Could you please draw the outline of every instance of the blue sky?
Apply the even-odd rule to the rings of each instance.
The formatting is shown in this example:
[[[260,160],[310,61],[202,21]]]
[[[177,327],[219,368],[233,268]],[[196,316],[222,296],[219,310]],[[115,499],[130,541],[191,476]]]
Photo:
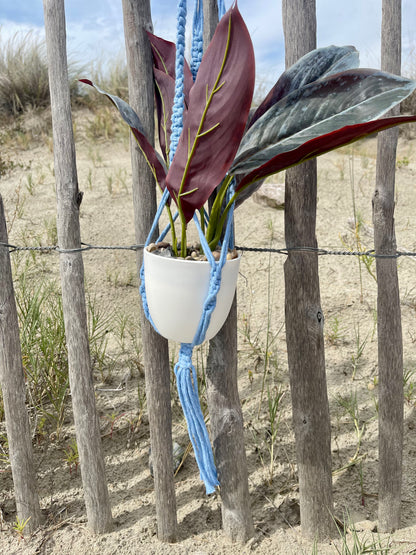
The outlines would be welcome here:
[[[318,46],[352,44],[360,51],[362,67],[380,67],[380,50],[381,0],[349,0],[345,3],[338,0],[317,0]],[[82,64],[122,53],[124,47],[121,0],[66,0],[68,50],[72,57]],[[258,80],[273,84],[283,69],[284,65],[283,38],[280,0],[239,0],[238,5],[251,34],[255,51]],[[17,31],[32,29],[43,34],[43,11],[42,0],[0,0],[0,38],[6,39]],[[403,43],[402,66],[404,70],[416,69],[416,0],[402,0],[403,26]],[[176,0],[151,0],[152,14],[155,33],[169,40],[175,40],[176,28]],[[192,12],[194,0],[188,0],[188,11]],[[225,0],[226,9],[230,6],[232,0]],[[410,54],[413,49],[413,62]]]

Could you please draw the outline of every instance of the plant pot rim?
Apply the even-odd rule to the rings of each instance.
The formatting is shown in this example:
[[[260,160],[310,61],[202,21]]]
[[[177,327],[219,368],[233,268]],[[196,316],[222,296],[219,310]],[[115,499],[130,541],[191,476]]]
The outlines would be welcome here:
[[[193,259],[185,258],[178,256],[165,256],[156,250],[149,251],[147,246],[145,249],[146,255],[150,255],[165,259],[166,260],[175,261],[178,263],[187,264],[191,263],[194,264],[198,263],[199,264],[211,264],[209,260],[202,260],[197,258]],[[236,249],[229,249],[229,253],[234,252],[237,254],[232,258],[227,258],[225,263],[230,262],[241,259],[242,253]],[[218,259],[214,261],[218,263]],[[203,253],[200,255],[202,256],[205,254]]]

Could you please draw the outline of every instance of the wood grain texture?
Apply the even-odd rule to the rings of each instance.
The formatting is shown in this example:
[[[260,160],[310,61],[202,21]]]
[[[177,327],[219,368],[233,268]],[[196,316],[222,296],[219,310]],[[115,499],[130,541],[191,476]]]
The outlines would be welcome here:
[[[9,450],[9,455],[13,479],[17,513],[18,518],[22,521],[29,519],[24,532],[33,532],[41,524],[42,520],[37,489],[37,480],[34,466],[29,419],[26,407],[26,390],[20,342],[18,321],[9,251],[7,247],[0,247],[0,383],[2,394]],[[8,244],[8,239],[3,201],[0,194],[0,242]]]
[[[222,505],[222,521],[224,532],[231,541],[245,543],[254,535],[254,529],[249,494],[247,464],[244,441],[243,417],[238,391],[237,372],[238,368],[237,353],[237,303],[235,297],[228,317],[221,330],[210,342],[206,373],[207,387],[207,397],[211,427],[211,436],[220,485]]]
[[[173,470],[171,401],[168,341],[156,333],[142,312],[142,336],[146,386],[146,393],[149,418],[155,489],[158,538],[165,542],[175,542],[177,534],[177,517]],[[151,49],[145,30],[152,31],[150,4],[149,0],[122,0],[129,85],[129,103],[139,116],[149,141],[153,143],[154,137],[154,96]],[[131,156],[133,180],[133,199],[136,243],[144,243],[151,228],[156,210],[156,186],[151,172],[133,137],[131,137]],[[142,253],[138,252],[137,267],[139,273],[142,262]],[[138,307],[142,305],[138,298]]]
[[[326,379],[323,328],[324,318],[321,308],[317,253],[290,252],[284,265],[285,291],[285,312],[288,358],[299,483],[301,529],[305,536],[321,539],[334,534],[331,462],[331,432]],[[317,184],[316,161],[310,161],[286,171],[285,194],[285,239],[287,247],[302,246],[316,247],[316,206]],[[315,0],[283,0],[282,8],[286,53],[286,67],[290,66],[302,56],[316,47],[316,13]]]
[[[217,1],[209,0],[205,0],[203,3],[203,19],[204,23],[203,30],[203,48],[204,52],[208,47],[211,40],[215,32],[219,20],[218,5]]]
[[[103,533],[111,528],[112,520],[101,441],[98,415],[96,410],[94,385],[90,358],[84,284],[84,267],[81,253],[60,253],[60,269],[65,331],[68,351],[69,375],[76,435],[88,522],[89,527],[96,533]],[[53,131],[54,163],[57,197],[57,230],[60,249],[75,249],[80,247],[80,235],[79,210],[83,195],[78,188],[75,151],[69,93],[66,48],[65,11],[63,0],[44,0],[45,29],[48,60]]]
[[[377,303],[378,358],[379,386],[379,482],[378,531],[383,532],[392,532],[400,526],[401,505],[404,401],[403,382],[403,350],[399,286],[396,259],[376,259],[376,263],[378,298]],[[379,133],[377,147],[376,184],[373,200],[374,241],[376,254],[393,254],[396,250],[395,226],[394,225],[396,154],[398,135],[398,128]],[[401,0],[383,0],[382,6],[381,53],[381,69],[396,74],[401,74]],[[398,115],[400,108],[396,107],[390,115]]]
[[[220,485],[222,505],[222,522],[224,533],[233,542],[245,543],[255,534],[250,503],[247,464],[244,441],[244,432],[242,411],[238,391],[237,322],[237,302],[235,296],[231,310],[221,330],[210,342],[206,373],[207,385],[207,398],[211,427],[211,436]],[[216,0],[205,0],[203,5],[204,11],[204,50],[207,48],[218,24],[218,9]]]

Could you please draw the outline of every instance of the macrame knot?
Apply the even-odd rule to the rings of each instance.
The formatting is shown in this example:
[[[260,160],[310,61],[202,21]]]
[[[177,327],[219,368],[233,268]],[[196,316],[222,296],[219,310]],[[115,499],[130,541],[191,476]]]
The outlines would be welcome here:
[[[195,5],[193,23],[193,31],[191,51],[191,62],[190,67],[194,81],[195,81],[198,70],[202,59],[203,53],[203,5],[202,0],[196,0]]]
[[[192,357],[193,349],[191,344],[183,343],[182,342],[181,346],[178,359],[178,362],[175,367],[175,374],[176,372],[176,367],[187,368],[191,368],[192,364]]]
[[[212,272],[210,280],[210,285],[204,307],[205,312],[209,313],[211,315],[216,305],[217,299],[217,295],[221,286],[221,280],[222,274],[220,268],[215,268],[215,271]]]
[[[217,295],[221,285],[221,272],[216,272],[211,278],[211,282],[210,286],[205,302],[204,307],[204,311],[207,315],[211,316],[212,313],[216,306],[217,300]]]
[[[187,11],[186,0],[180,0],[178,5],[177,24],[176,58],[175,63],[175,94],[172,112],[171,145],[170,146],[170,161],[172,162],[179,140],[182,131],[183,125],[184,97],[184,87],[185,39],[186,17]]]

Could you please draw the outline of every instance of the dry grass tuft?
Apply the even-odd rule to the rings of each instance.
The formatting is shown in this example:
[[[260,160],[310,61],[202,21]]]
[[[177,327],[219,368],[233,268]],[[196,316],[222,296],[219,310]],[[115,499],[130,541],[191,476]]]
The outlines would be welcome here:
[[[49,94],[48,71],[45,42],[33,31],[23,33],[17,33],[6,41],[0,40],[0,115],[3,119],[9,117],[15,117],[25,112],[29,109],[34,110],[49,107]],[[77,94],[78,89],[77,76],[78,71],[74,63],[69,63],[69,69],[71,94]]]

